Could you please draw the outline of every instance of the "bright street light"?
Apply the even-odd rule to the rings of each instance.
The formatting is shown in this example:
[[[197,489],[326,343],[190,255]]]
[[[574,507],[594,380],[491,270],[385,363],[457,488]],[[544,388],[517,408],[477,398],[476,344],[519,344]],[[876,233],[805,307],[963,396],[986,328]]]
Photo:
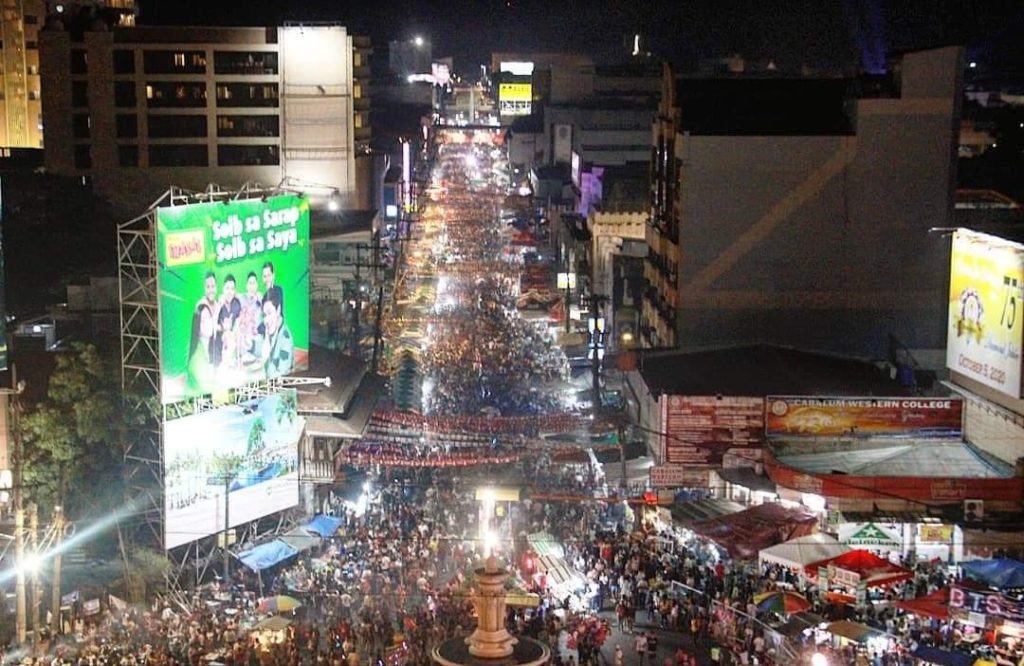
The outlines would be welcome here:
[[[424,43],[424,41],[423,37],[419,36],[415,36],[413,40],[415,46],[418,47],[422,47]]]
[[[828,666],[828,661],[826,657],[821,652],[817,652],[812,655],[811,660],[812,666]]]

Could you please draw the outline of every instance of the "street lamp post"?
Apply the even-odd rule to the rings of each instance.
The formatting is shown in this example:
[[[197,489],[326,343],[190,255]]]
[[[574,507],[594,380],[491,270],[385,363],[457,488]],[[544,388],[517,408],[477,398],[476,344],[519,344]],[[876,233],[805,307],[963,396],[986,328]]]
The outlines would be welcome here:
[[[608,298],[597,294],[591,296],[591,317],[588,322],[589,339],[588,344],[592,369],[593,411],[595,416],[599,413],[602,406],[600,387],[600,371],[605,352],[605,342],[606,322],[605,317],[600,314],[601,306]]]

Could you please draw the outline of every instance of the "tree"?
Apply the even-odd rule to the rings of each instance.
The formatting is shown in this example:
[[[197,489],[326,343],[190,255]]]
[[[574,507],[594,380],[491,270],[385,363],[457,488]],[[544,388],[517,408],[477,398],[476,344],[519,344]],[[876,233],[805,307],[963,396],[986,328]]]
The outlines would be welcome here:
[[[75,343],[70,351],[57,356],[55,369],[50,378],[45,399],[20,420],[26,456],[24,471],[25,481],[37,503],[58,503],[70,507],[86,507],[100,511],[122,500],[121,468],[122,452],[120,441],[123,422],[118,381],[113,364],[104,361],[94,345]]]

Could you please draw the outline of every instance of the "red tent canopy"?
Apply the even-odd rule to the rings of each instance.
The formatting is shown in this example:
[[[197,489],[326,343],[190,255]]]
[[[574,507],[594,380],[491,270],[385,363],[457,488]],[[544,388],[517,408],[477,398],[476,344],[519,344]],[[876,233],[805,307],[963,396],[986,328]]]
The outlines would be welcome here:
[[[921,616],[933,617],[944,620],[948,618],[948,607],[950,592],[948,587],[943,587],[930,594],[920,597],[908,600],[897,602],[896,607]]]
[[[755,558],[761,550],[796,537],[807,535],[815,531],[818,521],[814,514],[802,508],[789,508],[777,503],[764,503],[739,512],[693,523],[689,526],[693,531],[714,541],[727,550],[732,558]]]
[[[833,558],[813,563],[807,566],[806,571],[811,578],[817,578],[819,567],[830,566],[857,573],[868,587],[883,586],[913,578],[913,573],[905,568],[895,565],[867,550],[852,550]]]

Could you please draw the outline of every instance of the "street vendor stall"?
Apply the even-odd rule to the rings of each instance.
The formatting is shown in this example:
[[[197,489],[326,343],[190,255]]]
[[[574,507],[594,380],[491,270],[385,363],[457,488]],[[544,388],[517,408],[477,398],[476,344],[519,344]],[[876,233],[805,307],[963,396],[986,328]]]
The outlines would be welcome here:
[[[812,563],[831,559],[849,552],[850,548],[826,533],[816,533],[808,535],[801,536],[760,551],[758,560],[762,566],[767,563],[778,564],[788,568],[802,570]]]
[[[277,615],[262,620],[255,625],[251,631],[251,637],[255,644],[262,649],[268,649],[271,645],[285,642],[287,635],[287,629],[291,624],[291,620]]]

